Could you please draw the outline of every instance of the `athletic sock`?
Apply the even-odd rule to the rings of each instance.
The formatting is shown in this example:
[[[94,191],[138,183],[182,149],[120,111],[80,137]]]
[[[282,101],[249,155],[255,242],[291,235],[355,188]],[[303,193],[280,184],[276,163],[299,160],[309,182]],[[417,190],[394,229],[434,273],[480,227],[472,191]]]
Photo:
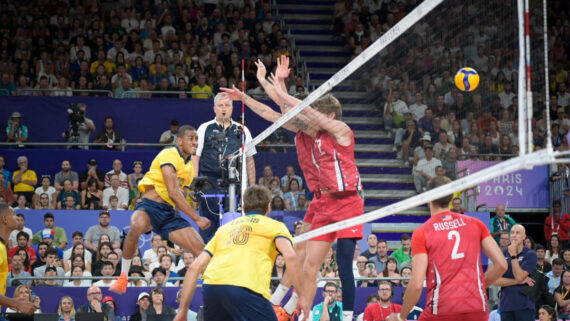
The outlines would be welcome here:
[[[353,311],[343,311],[343,320],[348,321],[352,321],[353,319]]]
[[[287,303],[285,304],[284,309],[289,315],[292,315],[295,310],[296,310],[297,304],[299,297],[296,291],[291,296]]]
[[[270,302],[274,305],[280,305],[281,302],[287,293],[289,289],[289,287],[287,287],[281,284],[279,284],[277,288],[275,290],[270,299]]]
[[[123,272],[127,274],[127,276],[130,269],[132,260],[133,259],[126,259],[123,257],[121,261],[122,261],[121,266],[121,272]]]

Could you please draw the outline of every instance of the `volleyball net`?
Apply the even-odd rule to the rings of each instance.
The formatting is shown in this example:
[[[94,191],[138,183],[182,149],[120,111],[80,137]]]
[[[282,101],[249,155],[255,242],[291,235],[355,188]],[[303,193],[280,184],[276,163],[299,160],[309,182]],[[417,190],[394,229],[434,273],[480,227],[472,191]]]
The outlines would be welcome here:
[[[361,174],[377,177],[387,173],[412,173],[420,159],[426,157],[422,146],[433,146],[435,157],[441,160],[460,159],[500,161],[497,165],[424,193],[419,190],[393,204],[368,203],[370,211],[364,215],[317,229],[295,238],[298,243],[317,236],[375,220],[416,207],[443,196],[472,187],[495,177],[533,166],[555,162],[563,154],[553,152],[549,143],[551,118],[556,117],[556,110],[548,112],[548,88],[545,84],[544,25],[542,3],[527,9],[529,13],[525,23],[524,2],[519,0],[494,1],[426,0],[412,8],[387,6],[369,14],[361,7],[356,21],[353,15],[345,21],[345,33],[349,49],[344,67],[336,67],[340,54],[331,53],[320,61],[308,61],[310,95],[256,137],[244,149],[251,149],[324,95],[330,92],[339,99],[343,107],[343,120],[353,129],[356,139],[356,156]],[[471,92],[460,92],[454,83],[454,75],[463,67],[473,67],[479,74],[479,86]],[[364,194],[367,200],[383,192],[365,190]],[[439,140],[446,140],[451,147],[437,148]],[[449,155],[450,148],[455,150],[455,155]]]

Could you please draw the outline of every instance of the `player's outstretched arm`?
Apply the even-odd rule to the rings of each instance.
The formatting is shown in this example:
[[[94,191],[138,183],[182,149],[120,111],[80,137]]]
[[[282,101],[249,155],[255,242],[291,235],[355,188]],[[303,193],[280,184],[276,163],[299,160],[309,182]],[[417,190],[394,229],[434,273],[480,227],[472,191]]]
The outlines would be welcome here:
[[[267,71],[262,61],[258,59],[255,63],[258,69],[256,75],[259,82],[265,91],[268,96],[276,103],[281,107],[283,103],[281,99],[275,91],[274,87],[266,78]],[[276,75],[279,80],[278,85],[282,90],[287,91],[284,80],[288,77],[290,71],[289,68],[289,58],[285,56],[282,56],[277,58],[277,64]]]
[[[426,253],[420,253],[412,256],[412,273],[410,281],[404,295],[402,309],[399,315],[395,314],[390,315],[387,321],[395,321],[406,320],[409,313],[417,303],[422,293],[424,280],[425,278],[428,265],[428,257]]]
[[[310,312],[304,294],[301,274],[300,272],[302,269],[302,258],[297,256],[289,239],[281,237],[275,238],[275,243],[277,248],[282,255],[286,262],[288,275],[291,280],[296,290],[299,297],[298,306],[304,313],[305,316],[308,316]]]
[[[211,257],[208,252],[202,252],[198,257],[192,264],[187,272],[185,276],[181,294],[180,297],[180,303],[179,307],[178,312],[173,321],[187,321],[187,315],[189,307],[196,289],[198,277],[204,272],[207,266],[210,261]]]
[[[178,181],[175,170],[173,166],[162,166],[162,172],[164,180],[168,193],[169,197],[173,200],[177,208],[183,212],[196,222],[201,229],[205,229],[209,227],[211,223],[207,218],[201,217],[196,213],[194,209],[190,206],[183,195],[179,190]]]
[[[10,298],[3,295],[0,295],[0,305],[5,307],[9,307],[12,309],[20,312],[27,315],[33,315],[36,310],[36,308],[32,302],[26,301],[20,301],[13,298]]]
[[[350,145],[351,135],[351,130],[347,124],[339,120],[333,119],[309,106],[308,106],[299,113],[300,116],[305,116],[316,132],[322,131],[326,131],[333,136],[338,143],[343,146],[347,146]],[[298,105],[301,101],[285,92],[278,86],[274,85],[275,91],[284,101],[283,107],[287,112],[294,107]],[[276,81],[274,77],[271,79],[275,85]]]
[[[493,264],[488,265],[488,269],[485,273],[485,278],[487,287],[491,286],[494,283],[507,271],[508,265],[500,249],[495,241],[492,236],[487,236],[481,243],[481,247],[484,252],[491,260]]]

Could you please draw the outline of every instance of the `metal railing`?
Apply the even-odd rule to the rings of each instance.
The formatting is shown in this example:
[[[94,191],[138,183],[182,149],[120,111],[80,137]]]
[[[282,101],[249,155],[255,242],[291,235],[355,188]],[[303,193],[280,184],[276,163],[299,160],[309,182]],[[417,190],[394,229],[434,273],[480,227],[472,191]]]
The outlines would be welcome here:
[[[91,93],[106,93],[111,96],[109,97],[114,97],[112,92],[111,90],[99,89],[56,89],[50,88],[52,89],[27,89],[24,91],[29,92],[64,92],[80,93],[84,92]]]
[[[146,98],[144,97],[138,97],[138,95],[149,94],[175,95],[185,94],[190,95],[207,95],[211,97],[209,98],[214,98],[214,94],[211,92],[205,92],[183,91],[171,91],[149,90],[134,90],[132,91],[125,91],[121,94],[119,98],[128,98],[125,96],[132,96],[134,95],[136,97],[127,97],[130,98]]]
[[[54,276],[50,277],[46,276],[36,277],[23,277],[18,276],[11,279],[14,280],[28,280],[32,281],[45,280],[59,280],[68,281],[79,280],[92,280],[90,281],[99,280],[115,280],[118,278],[114,276],[80,276],[82,277],[74,276],[68,276],[70,277],[62,276],[64,277],[58,276]],[[144,281],[149,287],[150,281],[143,277],[128,277],[128,281]]]
[[[0,146],[13,146],[15,147],[23,145],[26,146],[58,146],[75,147],[94,146],[98,147],[107,146],[107,143],[82,143],[60,142],[0,142]],[[121,143],[113,143],[113,146],[117,146],[126,147],[130,146],[133,147],[166,147],[173,146],[173,144],[155,143],[149,143],[141,142],[129,143],[125,142]],[[295,147],[295,144],[268,144],[260,143],[255,147],[268,148],[291,148]]]

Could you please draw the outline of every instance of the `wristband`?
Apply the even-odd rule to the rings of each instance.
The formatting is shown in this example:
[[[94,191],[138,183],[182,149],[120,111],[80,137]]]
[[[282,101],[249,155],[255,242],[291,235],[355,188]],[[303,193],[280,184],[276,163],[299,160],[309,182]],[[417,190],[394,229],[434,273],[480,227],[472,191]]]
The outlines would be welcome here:
[[[513,256],[512,254],[510,257],[511,260],[517,260],[518,258],[518,256],[516,255]]]
[[[398,321],[404,321],[401,317],[400,313],[397,314]]]

